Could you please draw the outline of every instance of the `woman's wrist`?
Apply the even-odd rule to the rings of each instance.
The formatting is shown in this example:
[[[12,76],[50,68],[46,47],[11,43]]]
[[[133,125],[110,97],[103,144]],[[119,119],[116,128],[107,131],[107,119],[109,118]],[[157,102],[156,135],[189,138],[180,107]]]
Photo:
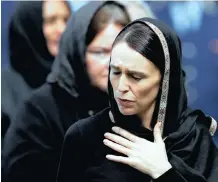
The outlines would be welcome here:
[[[163,165],[159,165],[161,166],[157,168],[152,172],[151,176],[153,179],[157,179],[158,178],[172,168],[172,166],[168,161],[167,163]]]

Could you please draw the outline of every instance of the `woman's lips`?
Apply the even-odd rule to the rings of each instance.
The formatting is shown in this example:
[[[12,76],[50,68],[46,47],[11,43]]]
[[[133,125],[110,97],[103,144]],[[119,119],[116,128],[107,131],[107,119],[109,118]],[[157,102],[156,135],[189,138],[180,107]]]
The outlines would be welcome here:
[[[119,105],[123,106],[124,107],[131,107],[133,105],[134,101],[125,99],[118,98],[117,100]]]

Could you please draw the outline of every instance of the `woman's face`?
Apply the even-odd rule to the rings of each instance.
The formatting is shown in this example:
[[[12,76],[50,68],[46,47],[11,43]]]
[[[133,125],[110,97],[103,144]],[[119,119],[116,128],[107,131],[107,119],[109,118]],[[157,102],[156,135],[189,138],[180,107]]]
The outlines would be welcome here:
[[[86,53],[86,61],[87,71],[91,81],[92,85],[106,92],[107,90],[108,70],[108,66],[110,58],[110,56],[112,48],[113,41],[114,41],[116,37],[123,27],[119,25],[113,24],[109,24],[107,27],[97,34],[89,45],[88,45]]]
[[[66,6],[66,2],[60,1],[44,1],[43,4],[43,31],[47,44],[48,49],[51,54],[51,55],[56,56],[58,53],[58,46],[59,40],[62,34],[65,29],[67,21],[71,13],[67,5]]]
[[[155,105],[156,98],[158,93],[161,79],[161,75],[159,69],[149,60],[131,48],[124,42],[120,42],[113,48],[111,58],[110,69],[111,67],[110,76],[110,81],[112,85],[115,100],[116,100],[118,107],[120,111],[123,115],[144,115],[149,109]]]

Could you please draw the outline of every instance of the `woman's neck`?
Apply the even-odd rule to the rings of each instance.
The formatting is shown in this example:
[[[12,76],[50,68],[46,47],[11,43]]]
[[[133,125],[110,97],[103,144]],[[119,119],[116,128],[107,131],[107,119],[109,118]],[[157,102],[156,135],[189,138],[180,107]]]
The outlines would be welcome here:
[[[155,106],[155,102],[147,109],[149,110],[146,110],[139,114],[139,116],[142,121],[142,125],[146,128],[150,130],[152,130],[151,125],[150,127],[152,119]]]

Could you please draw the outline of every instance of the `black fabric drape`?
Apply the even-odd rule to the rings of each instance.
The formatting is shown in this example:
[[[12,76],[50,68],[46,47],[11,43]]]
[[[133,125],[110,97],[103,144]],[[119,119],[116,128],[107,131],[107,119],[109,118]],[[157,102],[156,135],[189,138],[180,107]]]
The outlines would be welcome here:
[[[182,57],[181,44],[179,38],[174,31],[161,21],[148,18],[143,18],[138,20],[137,20],[126,26],[120,33],[130,26],[134,25],[136,23],[141,23],[147,26],[146,22],[153,24],[162,32],[167,43],[170,57],[170,66],[169,87],[167,104],[166,109],[166,114],[164,124],[163,136],[166,137],[165,142],[169,160],[173,167],[184,177],[186,181],[193,182],[204,182],[208,181],[213,182],[217,181],[218,177],[218,151],[208,131],[208,124],[209,120],[200,110],[191,110],[187,105],[187,100],[186,91],[184,85],[184,77],[181,65]],[[142,130],[141,120],[135,116],[125,116],[120,113],[114,97],[112,86],[109,79],[109,95],[111,108],[116,124],[128,130],[132,130],[135,132]],[[153,120],[156,119],[159,111],[159,105],[157,104],[153,116]],[[156,102],[160,104],[160,99]],[[165,61],[164,59],[160,59],[160,61]],[[160,88],[159,95],[162,91]]]

